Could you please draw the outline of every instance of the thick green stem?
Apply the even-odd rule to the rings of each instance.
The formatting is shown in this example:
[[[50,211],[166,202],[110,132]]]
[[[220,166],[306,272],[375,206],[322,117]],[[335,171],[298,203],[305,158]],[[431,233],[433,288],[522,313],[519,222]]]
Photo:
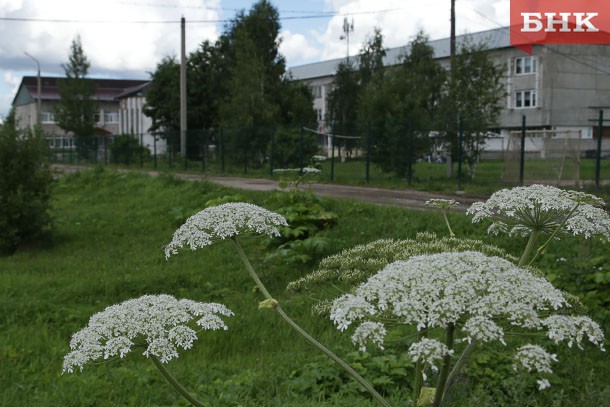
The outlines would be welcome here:
[[[204,407],[205,405],[189,393],[170,373],[156,356],[152,355],[151,358],[155,365],[160,371],[166,380],[187,400],[194,406],[199,407]]]
[[[439,374],[438,383],[436,387],[435,398],[434,397],[433,407],[440,407],[444,397],[445,392],[445,388],[449,374],[451,365],[451,355],[449,354],[444,357],[442,366]],[[445,344],[449,350],[452,350],[453,348],[455,329],[455,324],[449,324],[445,331]]]
[[[279,304],[275,303],[273,307],[278,314],[298,333],[306,339],[311,344],[340,366],[365,388],[381,405],[388,407],[391,405],[373,388],[373,386],[360,375],[349,365],[330,350],[311,336],[290,318],[282,309]],[[272,300],[273,299],[258,276],[245,253],[236,238],[232,238],[231,240],[236,248],[240,257],[246,268],[260,290],[267,299]]]
[[[417,405],[423,384],[423,370],[424,364],[422,361],[418,361],[416,364],[414,381],[412,397],[412,405],[417,407]],[[426,337],[427,331],[423,330],[425,331],[420,331],[418,335],[418,339],[420,340]]]
[[[471,341],[464,350],[448,376],[444,391],[443,398],[445,397],[454,383],[456,379],[462,368],[474,350],[476,343],[475,339]]]
[[[449,222],[447,215],[447,210],[444,210],[443,213],[444,219],[450,235],[450,237],[455,237],[455,234],[452,229]]]
[[[537,230],[532,230],[532,233],[531,233],[527,244],[521,257],[519,261],[518,266],[523,266],[525,265],[527,260],[532,252],[534,248],[540,232]]]

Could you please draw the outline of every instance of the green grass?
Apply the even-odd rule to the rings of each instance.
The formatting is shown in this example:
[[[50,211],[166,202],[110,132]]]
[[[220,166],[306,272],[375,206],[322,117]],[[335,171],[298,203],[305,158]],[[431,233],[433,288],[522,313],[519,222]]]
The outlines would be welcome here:
[[[207,200],[237,193],[236,191],[205,182],[186,182],[167,175],[156,177],[97,169],[63,177],[54,187],[52,214],[56,225],[52,241],[22,248],[11,256],[0,259],[0,406],[173,406],[187,405],[163,379],[152,363],[134,352],[125,359],[85,366],[83,373],[61,375],[61,365],[71,334],[86,325],[90,316],[110,305],[146,294],[165,293],[194,300],[222,302],[237,314],[228,320],[228,332],[201,333],[194,347],[167,366],[187,387],[210,406],[374,406],[369,397],[282,323],[272,311],[256,309],[261,298],[229,243],[219,243],[196,252],[184,252],[166,261],[162,250],[185,217],[202,208]],[[552,388],[539,394],[524,374],[485,374],[485,369],[496,371],[497,354],[482,362],[456,389],[451,405],[602,405],[610,400],[610,358],[589,346],[586,351],[556,349],[560,360]],[[243,245],[271,293],[282,303],[284,310],[312,334],[341,355],[362,366],[364,376],[373,381],[389,362],[377,351],[367,358],[355,351],[348,335],[338,332],[330,322],[310,315],[311,297],[289,295],[284,290],[287,284],[314,267],[265,262],[265,238],[244,238]],[[444,225],[438,213],[372,205],[349,201],[325,200],[327,207],[340,215],[338,225],[322,234],[331,241],[329,253],[382,237],[411,238],[422,229],[445,234]],[[393,384],[377,384],[390,391],[388,398],[395,405],[408,398],[410,375],[396,371]],[[456,230],[473,237],[484,237],[484,226],[473,225],[462,214],[450,214]],[[267,206],[267,193],[240,192],[252,203]],[[554,254],[568,257],[568,251],[578,249],[572,242],[556,246]],[[605,255],[609,246],[587,242],[593,255]],[[514,252],[523,241],[491,240]],[[607,332],[610,322],[604,313],[593,308],[592,314],[601,317]],[[511,385],[501,383],[509,376]]]

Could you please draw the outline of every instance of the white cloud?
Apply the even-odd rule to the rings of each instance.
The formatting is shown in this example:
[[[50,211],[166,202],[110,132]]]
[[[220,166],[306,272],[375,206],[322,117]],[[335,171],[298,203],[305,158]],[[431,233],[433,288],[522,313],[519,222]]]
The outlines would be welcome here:
[[[291,32],[290,30],[285,30],[281,32],[280,53],[285,56],[291,65],[299,64],[311,60],[318,59],[321,53],[319,49],[313,46],[305,35]]]
[[[450,32],[450,0],[407,1],[401,0],[327,0],[326,3],[339,14],[331,19],[325,30],[316,32],[314,37],[322,47],[322,59],[344,57],[346,53],[346,40],[339,40],[343,34],[343,23],[345,16],[354,22],[354,32],[350,34],[349,54],[355,55],[376,26],[382,29],[385,47],[395,47],[407,44],[420,29],[432,39],[448,37]],[[503,25],[508,25],[508,0],[456,0],[456,30],[458,34],[496,28]]]

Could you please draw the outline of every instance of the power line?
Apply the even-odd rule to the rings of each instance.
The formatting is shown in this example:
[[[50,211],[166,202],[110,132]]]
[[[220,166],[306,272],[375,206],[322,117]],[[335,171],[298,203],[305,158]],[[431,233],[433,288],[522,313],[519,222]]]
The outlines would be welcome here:
[[[17,17],[0,17],[0,21],[15,22],[59,23],[65,23],[72,24],[76,23],[93,24],[169,24],[180,23],[180,19],[174,20],[95,20],[73,19],[55,19],[39,18]],[[300,20],[317,19],[341,16],[365,15],[389,13],[395,11],[404,10],[399,8],[394,9],[389,9],[369,11],[354,12],[344,13],[328,12],[317,14],[298,16],[279,17],[279,20]],[[227,23],[233,21],[230,19],[208,19],[206,20],[187,20],[187,24],[210,24]]]

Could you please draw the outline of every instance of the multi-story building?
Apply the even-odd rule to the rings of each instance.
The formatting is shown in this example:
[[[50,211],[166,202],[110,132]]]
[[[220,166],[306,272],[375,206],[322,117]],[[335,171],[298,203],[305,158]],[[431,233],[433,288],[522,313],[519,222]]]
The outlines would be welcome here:
[[[525,115],[527,129],[566,130],[580,130],[583,142],[583,150],[591,148],[598,131],[598,113],[600,109],[605,111],[606,117],[610,118],[610,45],[534,45],[532,55],[511,46],[509,26],[498,29],[458,36],[456,40],[458,50],[461,43],[467,40],[474,44],[485,43],[496,63],[505,68],[506,97],[502,102],[503,108],[501,112],[497,131],[502,137],[489,144],[489,149],[499,149],[507,145],[503,139],[512,131],[519,130]],[[318,112],[319,126],[322,132],[327,130],[326,116],[328,96],[337,66],[346,59],[340,58],[291,68],[290,73],[293,79],[306,82],[311,88],[314,96],[314,109]],[[437,61],[444,67],[449,68],[450,52],[450,38],[429,41]],[[389,48],[383,63],[387,66],[399,64],[402,56],[409,52],[409,47]],[[603,127],[603,138],[610,138],[610,127]]]
[[[97,109],[95,113],[95,135],[102,137],[111,137],[118,134],[132,134],[140,139],[142,145],[149,148],[152,153],[161,153],[165,152],[165,144],[161,142],[156,143],[153,135],[149,134],[150,119],[144,115],[142,110],[148,81],[124,79],[91,79],[95,85],[95,92],[93,96]],[[38,95],[38,78],[34,76],[24,76],[12,104],[14,108],[18,127],[23,128],[32,127],[37,123],[39,114],[43,132],[49,141],[51,148],[62,149],[70,149],[74,147],[74,140],[72,134],[66,132],[58,126],[55,121],[54,112],[60,101],[58,82],[63,78],[55,77],[41,77],[40,95]],[[36,111],[40,105],[40,112]]]

